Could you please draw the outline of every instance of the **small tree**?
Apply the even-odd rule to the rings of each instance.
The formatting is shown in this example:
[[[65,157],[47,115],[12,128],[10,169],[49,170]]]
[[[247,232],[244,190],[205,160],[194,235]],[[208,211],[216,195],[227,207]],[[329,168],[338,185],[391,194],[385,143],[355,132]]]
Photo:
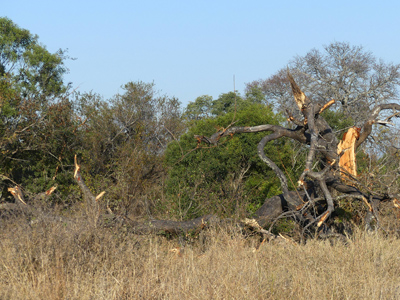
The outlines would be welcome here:
[[[26,183],[39,188],[44,186],[31,178],[36,177],[42,177],[43,181],[55,176],[60,157],[66,155],[66,148],[72,144],[70,139],[75,127],[72,111],[72,105],[64,94],[68,90],[68,86],[63,83],[63,76],[67,71],[64,62],[66,58],[65,51],[60,50],[53,54],[47,51],[45,47],[40,44],[36,35],[32,35],[28,30],[21,29],[8,18],[0,18],[0,130],[2,137],[0,144],[2,155],[0,159],[0,173],[7,179]]]
[[[0,78],[3,80],[8,80],[13,83],[9,87],[16,91],[23,99],[36,100],[45,100],[49,97],[56,97],[65,92],[67,87],[63,82],[63,75],[68,71],[64,64],[64,60],[67,59],[65,50],[59,50],[53,54],[47,51],[45,47],[40,44],[36,35],[32,35],[28,30],[20,28],[9,19],[4,17],[0,19]],[[7,91],[1,90],[3,96]]]

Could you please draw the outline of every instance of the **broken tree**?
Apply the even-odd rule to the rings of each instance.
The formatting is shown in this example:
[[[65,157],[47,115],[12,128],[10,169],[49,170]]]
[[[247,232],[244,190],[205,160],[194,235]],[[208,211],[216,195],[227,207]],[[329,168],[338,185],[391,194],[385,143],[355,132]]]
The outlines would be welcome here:
[[[259,157],[275,172],[280,181],[282,194],[266,199],[265,203],[256,213],[256,221],[263,226],[272,221],[283,212],[287,211],[306,227],[313,225],[320,227],[329,217],[335,209],[335,200],[345,197],[361,200],[367,205],[370,215],[374,214],[373,208],[376,201],[395,200],[397,195],[380,194],[371,192],[365,192],[348,183],[348,179],[355,180],[356,172],[355,152],[371,133],[373,124],[387,123],[391,118],[396,117],[400,114],[400,105],[393,103],[378,105],[372,109],[366,117],[365,121],[361,128],[351,128],[340,143],[331,127],[321,114],[324,110],[329,108],[336,100],[331,100],[324,104],[314,103],[301,90],[288,70],[287,74],[296,103],[301,113],[302,119],[296,119],[290,114],[288,120],[295,124],[293,129],[275,125],[262,125],[250,127],[229,127],[214,134],[210,137],[196,136],[199,141],[209,144],[218,144],[221,139],[236,134],[263,132],[269,132],[259,143],[257,148]],[[309,147],[304,169],[298,180],[298,189],[294,191],[289,190],[287,177],[283,171],[269,158],[264,154],[264,148],[267,143],[284,137],[289,138]],[[384,121],[378,120],[379,114],[385,110],[392,110],[393,114]],[[326,202],[323,211],[314,210],[313,203],[322,201]]]

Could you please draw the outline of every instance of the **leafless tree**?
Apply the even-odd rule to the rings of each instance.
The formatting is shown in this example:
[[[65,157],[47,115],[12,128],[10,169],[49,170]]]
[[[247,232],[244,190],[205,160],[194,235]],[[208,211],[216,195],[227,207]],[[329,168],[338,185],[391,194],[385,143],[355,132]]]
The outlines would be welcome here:
[[[334,42],[321,50],[313,49],[304,56],[296,56],[287,66],[292,70],[297,82],[305,93],[311,97],[314,102],[323,103],[332,98],[337,100],[332,109],[344,111],[345,115],[353,117],[356,124],[363,123],[366,115],[370,109],[378,105],[383,104],[398,97],[400,81],[400,64],[385,63],[381,60],[377,60],[371,53],[364,50],[362,46],[352,46],[348,43],[340,42]],[[282,69],[272,76],[265,80],[259,80],[252,82],[247,85],[248,90],[254,87],[260,87],[264,94],[266,102],[275,102],[277,110],[284,112],[288,110],[293,112],[290,91],[287,87],[289,82],[286,76],[286,69]]]

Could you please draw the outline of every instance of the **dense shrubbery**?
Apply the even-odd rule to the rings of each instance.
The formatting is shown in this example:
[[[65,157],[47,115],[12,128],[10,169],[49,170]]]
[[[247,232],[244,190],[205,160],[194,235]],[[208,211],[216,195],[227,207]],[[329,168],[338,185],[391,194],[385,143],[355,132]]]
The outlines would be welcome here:
[[[281,124],[282,118],[278,115],[274,114],[269,106],[254,103],[243,106],[239,106],[237,112],[229,112],[216,117],[207,118],[194,122],[187,132],[177,141],[172,142],[166,150],[166,162],[169,167],[169,178],[166,185],[168,196],[171,202],[169,207],[180,217],[188,218],[209,212],[214,212],[228,216],[255,210],[262,204],[265,198],[279,193],[279,182],[273,172],[258,158],[256,146],[264,134],[236,135],[222,140],[218,147],[198,146],[193,135],[202,135],[209,136],[216,132],[217,128],[226,128],[234,122],[235,126],[253,126],[261,124]],[[277,164],[288,171],[288,176],[292,178],[296,177],[291,159],[293,152],[290,141],[279,140],[274,143],[268,144],[265,151]]]

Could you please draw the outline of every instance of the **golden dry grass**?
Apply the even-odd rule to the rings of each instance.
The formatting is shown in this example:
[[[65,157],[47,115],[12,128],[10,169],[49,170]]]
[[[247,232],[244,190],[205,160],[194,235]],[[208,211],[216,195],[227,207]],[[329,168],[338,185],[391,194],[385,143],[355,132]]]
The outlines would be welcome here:
[[[132,234],[118,234],[109,229],[90,229],[82,225],[72,225],[36,224],[30,227],[21,222],[3,226],[0,232],[0,299],[400,299],[400,240],[375,234],[356,233],[347,243],[312,240],[305,245],[299,245],[286,242],[265,243],[255,252],[256,239],[246,239],[235,231],[211,230],[205,233],[206,240],[202,243],[198,241],[186,246],[181,256],[171,250],[179,246],[177,241],[157,236],[136,236]]]

